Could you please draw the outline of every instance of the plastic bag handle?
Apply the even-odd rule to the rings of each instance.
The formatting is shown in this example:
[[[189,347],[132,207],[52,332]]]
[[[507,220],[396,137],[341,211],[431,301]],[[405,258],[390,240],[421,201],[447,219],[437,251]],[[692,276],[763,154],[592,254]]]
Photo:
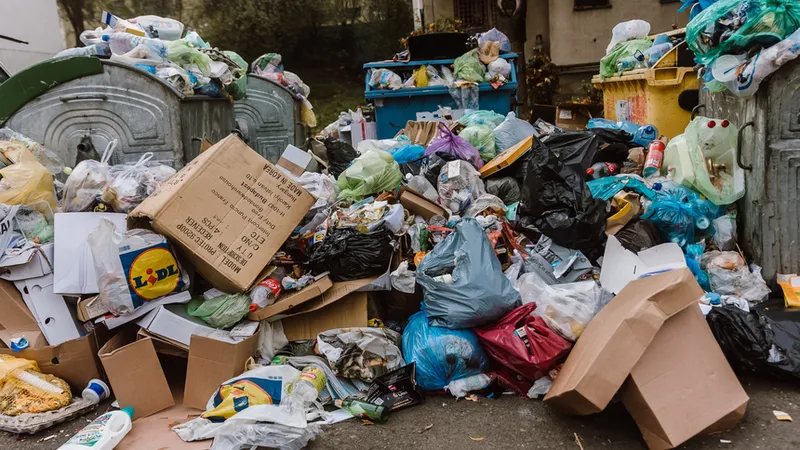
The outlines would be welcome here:
[[[135,167],[146,164],[149,161],[154,157],[154,153],[152,152],[145,152],[140,158],[134,166]]]
[[[443,122],[439,122],[438,126],[436,127],[439,129],[440,133],[440,138],[445,138],[449,135],[452,135],[452,131],[447,127],[445,126]]]
[[[107,145],[101,157],[100,162],[104,164],[108,164],[108,162],[117,146],[119,141],[116,139],[112,139]]]

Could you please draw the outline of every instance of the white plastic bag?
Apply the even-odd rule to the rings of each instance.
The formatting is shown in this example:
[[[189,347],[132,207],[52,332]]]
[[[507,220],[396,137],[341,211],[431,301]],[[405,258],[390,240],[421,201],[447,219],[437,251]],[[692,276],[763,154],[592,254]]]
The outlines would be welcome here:
[[[549,285],[536,274],[532,272],[521,275],[517,282],[516,287],[522,298],[523,305],[535,301],[537,306],[533,313],[543,318],[549,327],[565,338],[573,342],[577,340],[587,325],[603,306],[606,298],[598,284],[594,281],[585,281],[555,285]]]
[[[149,160],[153,157],[153,153],[149,152],[142,155],[138,162],[132,165],[128,164],[115,165],[109,169],[107,179],[108,183],[101,196],[102,201],[110,205],[115,212],[126,213],[130,212],[157,189],[163,182],[176,173],[175,169],[158,163],[148,164]]]
[[[107,146],[99,162],[94,160],[84,160],[77,164],[70,174],[65,183],[64,189],[63,210],[67,212],[84,212],[89,211],[107,185],[107,174],[110,167],[108,163],[114,150],[118,144],[118,140],[112,140]]]
[[[373,69],[371,73],[369,83],[370,87],[377,89],[388,89],[395,90],[403,88],[403,82],[399,75],[392,71],[387,69]]]
[[[124,268],[119,257],[119,248],[123,238],[113,223],[107,219],[102,219],[95,229],[88,236],[87,241],[90,247],[94,264],[101,301],[112,313],[119,315],[130,313],[134,308],[131,300]]]
[[[708,272],[710,285],[713,292],[722,295],[731,295],[745,299],[752,305],[759,303],[765,299],[771,291],[767,286],[761,275],[761,268],[754,265],[749,268],[739,253],[731,251],[712,251],[702,254],[701,268]]]
[[[629,40],[640,39],[648,36],[650,32],[651,27],[649,23],[643,20],[637,19],[619,23],[612,29],[612,38],[606,50],[606,54],[609,54],[614,47],[618,44]]]
[[[408,261],[402,261],[395,271],[391,272],[390,277],[392,286],[395,290],[406,293],[411,294],[415,293],[415,285],[416,281],[415,272],[408,269]]]
[[[491,80],[492,79],[500,75],[501,75],[507,79],[509,78],[511,71],[511,65],[505,58],[499,58],[494,61],[488,64],[487,69],[487,79]]]
[[[488,375],[481,373],[482,374],[473,375],[468,377],[455,380],[452,381],[445,386],[445,390],[451,393],[455,398],[464,398],[469,392],[482,390],[489,386],[491,379]]]
[[[311,172],[305,172],[297,179],[303,187],[317,199],[310,211],[315,212],[325,208],[335,203],[337,193],[336,188],[335,179],[330,175]]]
[[[532,136],[536,133],[534,127],[529,122],[517,118],[514,112],[509,112],[504,120],[494,129],[495,145],[497,153],[501,152],[508,149],[523,140]]]

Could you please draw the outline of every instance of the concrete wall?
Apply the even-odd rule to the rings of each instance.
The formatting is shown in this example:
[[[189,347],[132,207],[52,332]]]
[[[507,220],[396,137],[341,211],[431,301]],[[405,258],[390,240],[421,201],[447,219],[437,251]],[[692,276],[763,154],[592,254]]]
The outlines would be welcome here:
[[[670,30],[673,23],[684,27],[688,20],[688,13],[676,13],[681,3],[661,4],[659,0],[611,0],[611,8],[574,11],[572,0],[549,0],[550,53],[554,63],[560,66],[593,63],[598,62],[605,54],[605,50],[612,36],[612,28],[619,22],[635,19],[642,19],[651,23],[651,33]],[[537,0],[529,0],[529,5]],[[529,34],[528,41],[533,42]],[[531,17],[530,10],[527,17]],[[532,25],[528,24],[530,31]]]
[[[21,70],[28,66],[49,58],[64,48],[64,37],[56,0],[0,0],[0,34],[28,42],[28,44],[22,44],[0,39],[0,61],[12,74]]]
[[[423,8],[424,14],[423,21],[425,26],[432,23],[441,18],[454,18],[455,13],[454,8],[454,0],[423,0]]]

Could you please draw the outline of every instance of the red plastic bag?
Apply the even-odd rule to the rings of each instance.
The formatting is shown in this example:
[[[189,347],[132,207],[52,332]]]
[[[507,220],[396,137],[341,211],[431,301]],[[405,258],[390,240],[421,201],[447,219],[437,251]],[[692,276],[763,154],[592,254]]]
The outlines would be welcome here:
[[[495,324],[476,329],[475,330],[485,351],[500,364],[530,380],[535,380],[543,376],[570,351],[571,344],[548,327],[542,318],[530,315],[536,307],[535,303],[528,303],[513,310]]]

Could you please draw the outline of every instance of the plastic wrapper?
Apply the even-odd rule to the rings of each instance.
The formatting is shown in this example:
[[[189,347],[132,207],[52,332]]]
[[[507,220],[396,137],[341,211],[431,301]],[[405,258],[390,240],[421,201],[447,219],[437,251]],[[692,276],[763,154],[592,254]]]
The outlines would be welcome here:
[[[91,251],[98,283],[100,299],[111,312],[117,315],[129,314],[149,301],[187,289],[189,284],[188,275],[182,269],[165,237],[147,230],[135,229],[121,233],[111,221],[103,218],[87,239]]]
[[[478,150],[481,158],[484,162],[488,162],[495,157],[497,153],[495,145],[495,136],[491,127],[482,125],[473,125],[465,128],[459,133],[459,137],[465,140]]]
[[[560,162],[552,151],[534,137],[534,146],[531,157],[527,162],[526,176],[522,191],[522,201],[519,212],[522,226],[532,225],[559,245],[580,250],[587,254],[591,253],[602,244],[605,237],[606,202],[593,197],[582,176]]]
[[[372,150],[382,150],[391,153],[393,149],[398,149],[407,145],[410,144],[410,140],[404,139],[406,135],[402,135],[395,139],[382,139],[384,140],[366,139],[357,143],[355,149],[357,153],[362,155]]]
[[[226,91],[231,95],[234,100],[239,100],[245,97],[246,93],[247,80],[246,73],[248,66],[247,62],[237,53],[230,51],[224,51],[223,54],[236,64],[237,67],[231,67],[233,79],[231,83],[226,85]]]
[[[231,328],[239,322],[248,314],[251,301],[250,297],[246,294],[227,294],[209,299],[197,298],[192,299],[187,306],[187,311],[190,316],[197,317],[201,319],[214,328],[227,329]]]
[[[311,172],[305,172],[297,179],[303,187],[317,199],[310,211],[315,212],[328,207],[334,204],[337,196],[335,181],[330,175]]]
[[[699,244],[691,244],[686,247],[684,256],[687,266],[695,277],[699,285],[707,292],[711,291],[709,276],[702,268],[702,256],[704,252],[704,247]]]
[[[617,65],[619,61],[632,56],[638,52],[643,52],[652,47],[652,41],[646,38],[623,42],[617,45],[600,60],[600,77],[605,78],[614,76],[617,71]]]
[[[455,134],[443,124],[438,124],[439,136],[431,141],[425,151],[425,156],[438,155],[447,161],[458,159],[467,161],[473,165],[475,169],[480,169],[484,164],[481,158],[479,151],[463,138]]]
[[[415,291],[415,287],[416,281],[415,272],[408,268],[408,261],[402,261],[399,265],[397,269],[390,274],[390,278],[393,289],[409,294],[413,294]]]
[[[502,318],[495,324],[480,328],[475,330],[484,349],[494,360],[525,378],[535,380],[546,375],[550,369],[568,354],[571,348],[571,344],[547,326],[541,317],[531,315],[536,308],[536,303],[527,303],[515,309]]]
[[[478,57],[476,48],[465,53],[454,60],[454,77],[458,80],[460,80],[477,83],[483,82],[485,78],[485,67]]]
[[[205,77],[210,77],[211,73],[211,66],[212,60],[208,55],[193,47],[184,39],[172,41],[167,44],[167,59],[181,67],[188,65],[195,65]]]
[[[423,288],[426,313],[431,325],[455,329],[481,326],[495,321],[519,305],[519,294],[502,272],[500,264],[482,228],[475,219],[465,218],[455,225],[455,230],[441,242],[422,260],[416,271],[417,283]]]
[[[69,385],[63,380],[52,375],[41,373],[36,361],[16,357],[0,353],[0,415],[11,416],[17,416],[23,414],[34,414],[57,410],[68,405],[72,401],[72,397]]]
[[[40,202],[47,202],[51,211],[55,211],[56,205],[53,176],[47,168],[39,162],[32,152],[22,151],[19,155],[18,161],[10,165],[0,169],[0,203],[7,205],[15,205],[34,204]]]
[[[381,226],[377,230],[365,233],[358,231],[353,228],[336,228],[329,231],[323,241],[314,245],[309,255],[309,265],[315,273],[330,272],[331,278],[335,281],[357,280],[384,273],[388,270],[390,260],[394,250],[392,243],[392,235],[385,227]]]
[[[536,133],[534,127],[528,122],[517,118],[514,112],[509,112],[505,119],[494,129],[495,143],[495,147],[498,153],[499,153],[513,146]]]
[[[521,201],[521,191],[520,186],[514,177],[491,178],[485,182],[486,191],[490,194],[494,195],[501,199],[505,205],[509,205]]]
[[[722,251],[732,251],[736,249],[737,229],[736,219],[728,214],[714,219],[712,225],[714,229],[714,233],[712,237],[712,241],[717,248]]]
[[[484,184],[478,172],[468,162],[461,160],[456,160],[449,162],[442,167],[438,181],[438,193],[440,198],[441,204],[454,213],[459,214],[467,210],[475,200],[486,193]]]
[[[176,173],[175,169],[158,163],[147,163],[154,155],[149,152],[142,155],[138,162],[132,165],[124,164],[112,166],[107,172],[107,184],[99,199],[111,206],[116,212],[127,213],[131,211],[156,190],[163,182]]]
[[[485,374],[478,374],[465,378],[457,379],[450,382],[444,389],[450,392],[456,399],[465,397],[469,392],[478,391],[485,389],[491,384],[492,378]]]
[[[477,110],[468,112],[457,121],[467,127],[475,125],[482,125],[494,128],[500,125],[507,118],[491,110]]]
[[[398,164],[389,153],[378,150],[373,150],[355,159],[352,164],[337,177],[337,185],[341,190],[337,198],[360,199],[371,194],[395,190],[400,184],[403,177]]]
[[[410,143],[401,147],[389,150],[388,152],[398,164],[405,164],[417,161],[423,158],[425,153],[425,146],[410,144]]]
[[[767,286],[760,273],[760,268],[751,271],[740,254],[736,252],[726,252],[712,251],[703,254],[701,262],[702,269],[708,272],[711,290],[719,295],[732,295],[745,299],[752,305],[759,303],[765,299],[771,291]]]
[[[29,138],[9,128],[0,128],[0,153],[6,159],[13,163],[19,160],[20,151],[24,149],[30,151],[42,165],[46,167],[54,177],[62,176],[65,165],[62,157]]]
[[[333,176],[338,178],[341,173],[346,169],[354,159],[358,157],[358,153],[353,148],[350,144],[341,140],[330,137],[324,140],[324,144],[326,149],[328,164],[328,169]]]
[[[453,84],[448,86],[448,91],[451,96],[452,97],[457,109],[462,110],[476,110],[480,107],[479,98],[479,88],[477,84],[467,83],[460,85]]]
[[[455,330],[429,325],[424,310],[416,313],[411,316],[403,332],[402,339],[402,349],[405,362],[416,362],[416,380],[419,386],[425,390],[431,391],[443,389],[452,381],[484,373],[488,369],[489,359],[480,346],[477,335],[472,331],[467,329]]]
[[[389,89],[394,90],[401,89],[403,86],[402,80],[398,74],[388,69],[373,69],[370,74],[369,86],[375,89]]]
[[[649,35],[651,27],[649,23],[643,20],[637,19],[619,23],[612,29],[612,38],[606,49],[606,54],[609,54],[616,45],[626,41],[645,38]]]
[[[321,354],[325,356],[336,375],[346,378],[355,378],[367,382],[371,382],[376,378],[406,365],[400,349],[401,334],[387,328],[347,328],[329,330],[317,335],[317,348]]]
[[[566,339],[573,342],[578,339],[588,324],[600,310],[611,298],[603,292],[597,281],[585,281],[554,285],[549,285],[535,273],[525,273],[517,280],[516,287],[522,298],[523,304],[536,302],[537,308],[532,312],[543,319],[551,329],[557,332]]]
[[[194,93],[193,84],[187,72],[177,65],[171,64],[164,64],[162,65],[156,66],[156,76],[166,81],[167,83],[178,91],[185,95],[193,95]]]

